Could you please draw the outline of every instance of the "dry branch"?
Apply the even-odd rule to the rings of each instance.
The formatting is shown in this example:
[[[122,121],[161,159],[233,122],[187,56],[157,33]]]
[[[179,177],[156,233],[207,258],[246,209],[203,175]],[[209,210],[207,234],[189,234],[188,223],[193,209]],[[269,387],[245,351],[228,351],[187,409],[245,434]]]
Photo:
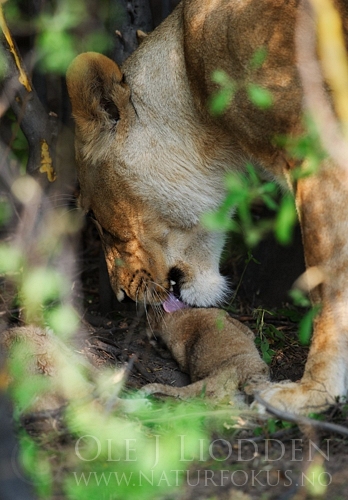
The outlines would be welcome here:
[[[2,85],[3,93],[0,105],[1,115],[10,106],[16,116],[18,122],[28,142],[29,154],[27,165],[27,173],[35,177],[43,188],[56,179],[56,174],[54,166],[54,152],[57,133],[57,122],[54,116],[46,112],[33,87],[17,47],[13,39],[4,16],[3,9],[0,4],[0,25],[2,32],[2,41],[7,61],[7,69],[5,78]]]
[[[122,64],[127,57],[138,47],[137,31],[139,30],[146,33],[152,30],[153,27],[150,6],[148,0],[119,0],[117,3],[123,7],[125,13],[125,17],[121,25],[115,25],[115,32],[117,36],[114,53],[113,52],[112,57],[118,64]]]

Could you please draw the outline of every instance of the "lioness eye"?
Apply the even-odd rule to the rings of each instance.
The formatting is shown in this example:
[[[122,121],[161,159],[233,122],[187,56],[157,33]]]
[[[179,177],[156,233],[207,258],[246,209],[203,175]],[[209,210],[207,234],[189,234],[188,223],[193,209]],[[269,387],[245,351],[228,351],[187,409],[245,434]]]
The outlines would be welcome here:
[[[108,237],[112,239],[114,244],[120,244],[125,243],[128,241],[115,234],[110,232],[103,227],[96,218],[94,214],[93,210],[89,210],[86,215],[87,217],[91,218],[96,226],[100,236],[106,238],[104,237]]]
[[[111,239],[112,243],[116,245],[123,244],[121,243],[126,243],[126,240],[123,239],[116,234],[110,232],[103,227],[96,221],[95,221],[101,235],[102,236],[105,238],[107,238]]]
[[[93,220],[96,220],[95,217],[93,210],[89,210],[86,214],[86,218],[87,217]]]

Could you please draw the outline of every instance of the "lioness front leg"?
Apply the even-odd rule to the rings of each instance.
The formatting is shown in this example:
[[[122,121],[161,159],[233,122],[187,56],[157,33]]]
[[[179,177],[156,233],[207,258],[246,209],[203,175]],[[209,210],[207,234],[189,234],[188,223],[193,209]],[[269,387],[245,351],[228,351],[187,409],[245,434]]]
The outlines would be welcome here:
[[[337,396],[345,396],[347,392],[348,334],[348,219],[347,214],[348,192],[348,172],[327,161],[321,167],[317,174],[299,179],[296,191],[296,201],[300,217],[307,269],[312,270],[312,275],[316,276],[316,283],[308,283],[312,302],[320,307],[320,312],[315,321],[312,341],[303,377],[299,383],[289,383],[270,384],[269,388],[260,393],[261,397],[274,406],[288,411],[303,413],[320,411],[334,402]]]

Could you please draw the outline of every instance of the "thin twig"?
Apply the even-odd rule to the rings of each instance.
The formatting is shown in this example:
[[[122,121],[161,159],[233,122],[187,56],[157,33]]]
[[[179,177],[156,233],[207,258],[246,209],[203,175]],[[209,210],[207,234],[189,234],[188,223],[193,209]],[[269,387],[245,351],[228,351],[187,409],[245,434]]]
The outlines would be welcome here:
[[[280,410],[267,402],[257,393],[255,393],[254,397],[256,401],[265,407],[268,413],[282,420],[297,424],[303,426],[311,426],[323,430],[340,434],[348,437],[348,428],[341,425],[321,421],[306,417],[300,415],[292,414],[283,410]]]

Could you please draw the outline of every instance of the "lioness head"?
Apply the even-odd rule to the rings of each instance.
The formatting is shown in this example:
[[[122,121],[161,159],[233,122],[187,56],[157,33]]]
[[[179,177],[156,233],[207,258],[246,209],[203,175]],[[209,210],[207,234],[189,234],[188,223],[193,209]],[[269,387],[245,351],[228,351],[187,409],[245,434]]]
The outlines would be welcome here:
[[[187,130],[189,123],[182,120],[181,113],[190,114],[190,104],[186,103],[183,89],[183,104],[178,102],[173,116],[157,99],[156,91],[147,95],[147,82],[153,79],[151,72],[146,73],[137,72],[141,81],[137,82],[131,71],[123,73],[115,63],[101,54],[87,53],[77,57],[68,70],[67,80],[76,126],[76,154],[81,192],[80,205],[87,212],[91,212],[98,226],[106,258],[111,284],[119,301],[127,294],[130,298],[156,304],[164,302],[171,290],[187,304],[201,306],[215,305],[223,300],[227,287],[224,278],[220,275],[218,266],[223,243],[223,236],[206,231],[199,222],[203,212],[215,208],[223,196],[221,179],[211,172],[211,154],[215,155],[216,140],[212,141],[204,135],[204,131]],[[205,152],[202,160],[198,152],[203,147]],[[171,88],[166,88],[169,100]],[[176,68],[181,65],[175,60]]]

